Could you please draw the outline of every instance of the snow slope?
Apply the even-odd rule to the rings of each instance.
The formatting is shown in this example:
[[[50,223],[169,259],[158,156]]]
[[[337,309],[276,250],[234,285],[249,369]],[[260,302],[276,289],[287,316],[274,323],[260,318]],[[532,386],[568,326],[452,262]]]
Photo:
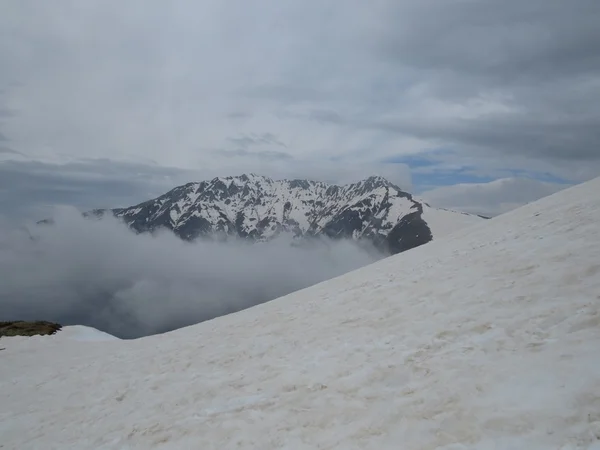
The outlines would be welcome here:
[[[422,217],[429,227],[434,240],[442,238],[466,227],[480,223],[482,219],[481,217],[473,214],[463,213],[462,212],[431,207],[428,203],[423,202],[423,208]],[[421,201],[419,199],[414,200]]]
[[[6,449],[151,449],[324,449],[501,450],[598,449],[600,441],[600,178],[457,232],[449,239],[441,239],[329,281],[250,309],[163,335],[131,341],[83,342],[38,337],[1,339],[0,366],[0,444]]]
[[[91,327],[78,325],[76,326],[65,326],[56,334],[51,337],[61,339],[65,338],[80,341],[92,341],[96,342],[114,340],[120,340],[117,337]]]

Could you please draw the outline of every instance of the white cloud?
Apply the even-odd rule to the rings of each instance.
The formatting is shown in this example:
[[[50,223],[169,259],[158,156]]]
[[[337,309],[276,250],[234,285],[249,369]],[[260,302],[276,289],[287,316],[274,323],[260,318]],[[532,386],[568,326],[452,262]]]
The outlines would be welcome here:
[[[282,119],[278,116],[284,109],[282,102],[301,106],[307,99],[313,107],[343,99],[347,77],[342,77],[354,49],[363,54],[356,46],[373,17],[364,6],[354,11],[343,2],[332,2],[333,8],[314,2],[260,1],[253,4],[238,1],[223,3],[218,1],[186,2],[131,1],[126,3],[105,0],[80,3],[60,1],[53,3],[10,2],[2,16],[11,39],[0,45],[0,58],[7,69],[2,77],[5,82],[19,82],[7,91],[6,103],[19,113],[4,126],[14,145],[36,159],[53,155],[118,158],[127,155],[148,157],[160,163],[178,167],[202,168],[208,153],[220,148],[235,149],[228,139],[241,133],[274,133],[296,157],[330,156],[351,151],[376,150],[371,132],[358,130],[348,139],[345,132],[304,120]],[[231,118],[244,111],[247,116]]]
[[[64,324],[80,324],[92,326],[120,337],[133,337],[166,331],[246,308],[355,269],[380,259],[383,255],[372,249],[363,248],[350,241],[324,241],[324,245],[296,248],[284,239],[253,245],[243,242],[210,243],[206,242],[187,243],[167,232],[153,236],[148,234],[136,235],[123,224],[110,217],[100,220],[86,220],[71,208],[60,208],[53,216],[56,222],[53,226],[32,227],[30,233],[0,229],[0,320],[52,320]]]
[[[569,186],[523,178],[505,178],[486,183],[457,184],[450,186],[441,187],[424,192],[421,197],[433,206],[441,207],[490,216],[495,216],[554,193]]]
[[[270,152],[283,150],[293,157],[287,164],[294,167],[296,160],[317,162],[334,158],[341,163],[368,164],[389,156],[413,153],[432,148],[451,148],[465,156],[498,162],[514,169],[524,160],[532,166],[546,164],[553,174],[588,179],[600,170],[600,155],[597,148],[600,112],[597,46],[600,5],[596,0],[577,0],[577,7],[561,0],[509,0],[502,2],[448,2],[437,0],[381,0],[367,3],[357,0],[285,0],[227,1],[91,0],[87,2],[10,0],[4,2],[0,19],[0,103],[1,131],[7,146],[36,160],[67,160],[75,158],[151,159],[160,165],[199,170],[209,165],[228,168],[232,159],[217,152],[240,150],[238,136],[271,134],[275,139],[248,150]],[[579,172],[563,162],[575,160],[587,170]]]

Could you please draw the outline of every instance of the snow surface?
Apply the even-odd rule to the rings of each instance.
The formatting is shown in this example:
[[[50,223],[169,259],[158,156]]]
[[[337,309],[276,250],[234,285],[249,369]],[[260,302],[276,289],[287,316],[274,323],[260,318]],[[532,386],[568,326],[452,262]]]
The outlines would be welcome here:
[[[114,340],[118,340],[120,339],[105,332],[98,330],[92,327],[76,325],[77,326],[65,326],[57,333],[52,336],[60,339],[65,338],[78,341],[92,341],[96,342]]]
[[[453,234],[453,233],[466,227],[481,223],[482,219],[480,216],[449,210],[430,207],[428,204],[423,203],[423,209],[422,217],[430,228],[434,240]],[[422,202],[422,200],[416,199],[415,200]]]
[[[1,339],[0,366],[0,444],[3,449],[268,449],[561,450],[600,449],[600,178],[486,221],[453,233],[452,239],[441,239],[293,294],[240,312],[165,334],[131,341],[84,342],[40,337]]]

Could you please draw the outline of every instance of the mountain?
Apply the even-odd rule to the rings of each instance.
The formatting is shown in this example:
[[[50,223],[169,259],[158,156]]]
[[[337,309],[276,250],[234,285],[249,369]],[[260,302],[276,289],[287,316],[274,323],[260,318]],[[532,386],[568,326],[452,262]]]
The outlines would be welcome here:
[[[397,253],[423,244],[446,233],[480,221],[479,216],[432,208],[383,178],[374,176],[357,183],[341,186],[306,180],[274,180],[267,177],[251,174],[235,177],[215,178],[210,181],[190,183],[175,188],[159,197],[131,207],[109,210],[112,214],[123,220],[137,233],[150,232],[162,228],[170,229],[182,239],[192,240],[202,237],[231,236],[258,241],[267,240],[286,232],[297,238],[321,236],[367,240],[392,253]],[[108,210],[96,210],[87,214],[104,215]]]
[[[600,297],[600,178],[571,188],[433,242],[259,306],[165,334],[128,341],[81,342],[60,331],[55,336],[1,338],[0,369],[0,435],[6,449],[58,448],[263,449],[430,449],[434,450],[551,449],[598,449],[600,441]]]

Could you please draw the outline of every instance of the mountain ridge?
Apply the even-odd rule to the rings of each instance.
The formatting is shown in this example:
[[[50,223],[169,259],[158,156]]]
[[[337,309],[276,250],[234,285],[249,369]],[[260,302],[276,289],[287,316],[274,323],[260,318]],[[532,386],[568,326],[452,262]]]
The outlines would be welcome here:
[[[445,215],[456,222],[455,228],[478,221],[484,217],[464,213],[434,208],[380,176],[371,176],[354,183],[339,185],[304,179],[276,179],[252,173],[235,176],[217,177],[207,181],[191,182],[176,187],[158,197],[126,208],[98,209],[90,211],[83,215],[101,217],[108,213],[123,221],[138,234],[167,228],[184,240],[192,241],[199,238],[223,239],[234,237],[255,241],[266,241],[286,233],[296,239],[322,237],[334,239],[344,238],[373,243],[377,248],[395,254],[429,242],[448,228],[445,224],[432,231],[427,215]]]

